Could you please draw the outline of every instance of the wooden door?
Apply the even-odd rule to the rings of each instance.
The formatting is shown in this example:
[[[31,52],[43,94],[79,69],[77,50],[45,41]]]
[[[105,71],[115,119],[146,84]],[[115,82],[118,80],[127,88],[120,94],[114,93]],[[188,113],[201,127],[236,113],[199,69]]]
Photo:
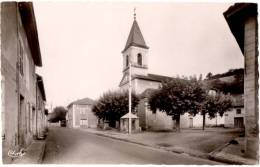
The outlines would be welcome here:
[[[193,128],[193,118],[189,118],[189,128]]]
[[[243,128],[244,126],[244,121],[243,117],[235,117],[234,120],[234,127],[237,128]]]

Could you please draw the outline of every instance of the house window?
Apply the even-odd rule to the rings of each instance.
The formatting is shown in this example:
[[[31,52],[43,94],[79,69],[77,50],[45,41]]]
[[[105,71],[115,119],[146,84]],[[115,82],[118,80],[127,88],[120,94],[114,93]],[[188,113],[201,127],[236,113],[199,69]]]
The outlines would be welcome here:
[[[30,66],[29,61],[27,54],[25,54],[25,69],[26,83],[26,87],[29,91],[30,87],[30,79],[29,66]]]
[[[129,57],[130,56],[126,55],[126,67],[130,66],[129,65]]]
[[[236,114],[241,114],[241,109],[236,109]]]
[[[23,69],[24,71],[23,66],[24,65],[23,62],[24,57],[23,52],[23,48],[21,44],[21,42],[19,39],[19,70],[21,75],[23,76],[24,72]]]
[[[138,53],[137,57],[137,61],[138,65],[142,65],[142,57],[141,53]]]
[[[25,119],[26,117],[26,127],[25,131],[27,134],[30,130],[30,115],[29,117],[30,113],[30,105],[28,101],[26,108]]]
[[[32,126],[31,120],[32,120],[31,116],[32,118],[31,113],[32,115],[31,111],[32,111],[31,105],[32,104],[28,103],[28,108],[29,114],[28,112],[29,116],[28,114],[29,118],[28,119],[29,122],[28,125],[29,123],[28,127],[29,125],[28,129],[30,133],[32,130],[31,126]]]
[[[36,117],[35,110],[35,106],[32,105],[31,108],[31,112],[32,110],[31,115],[31,131],[32,133],[35,129],[35,115]]]
[[[86,113],[86,112],[85,108],[79,108],[80,112],[81,115],[85,115]]]

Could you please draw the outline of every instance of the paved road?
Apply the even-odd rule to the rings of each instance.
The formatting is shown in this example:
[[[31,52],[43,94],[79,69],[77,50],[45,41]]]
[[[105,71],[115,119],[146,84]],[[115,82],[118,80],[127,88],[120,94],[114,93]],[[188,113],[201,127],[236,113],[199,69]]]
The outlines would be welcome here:
[[[177,154],[161,150],[130,143],[109,138],[95,135],[81,130],[65,128],[57,127],[50,128],[48,136],[46,140],[46,148],[43,163],[48,164],[77,164],[81,163],[94,164],[207,164],[211,165],[214,164],[218,164],[217,162],[196,158],[185,155]]]

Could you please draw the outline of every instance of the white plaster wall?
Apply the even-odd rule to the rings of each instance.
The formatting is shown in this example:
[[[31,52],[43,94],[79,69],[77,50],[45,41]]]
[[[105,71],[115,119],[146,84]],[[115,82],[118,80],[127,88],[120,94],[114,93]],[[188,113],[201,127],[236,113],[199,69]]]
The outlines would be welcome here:
[[[203,127],[203,116],[199,114],[197,114],[197,115],[193,117],[193,127],[197,128],[202,127]],[[207,123],[207,115],[205,120],[206,120]]]
[[[180,127],[183,128],[195,128],[202,127],[203,121],[203,117],[201,115],[197,114],[196,116],[192,116],[188,113],[183,114],[185,115],[181,115],[180,120]]]
[[[212,119],[209,118],[207,114],[206,117],[206,123],[204,124],[212,126],[219,125],[223,125],[224,123],[224,115],[222,118],[218,113],[217,117],[216,117]]]
[[[191,127],[190,118],[192,118],[192,127],[195,128],[199,128],[203,126],[203,116],[200,114],[195,115],[197,116],[191,116],[187,113],[183,114],[185,115],[181,115],[180,120],[180,127],[183,128],[189,128]],[[208,115],[208,113],[205,118],[205,124],[206,126],[210,126],[223,125],[224,123],[224,115],[222,118],[218,113],[218,116],[216,118],[210,119]]]

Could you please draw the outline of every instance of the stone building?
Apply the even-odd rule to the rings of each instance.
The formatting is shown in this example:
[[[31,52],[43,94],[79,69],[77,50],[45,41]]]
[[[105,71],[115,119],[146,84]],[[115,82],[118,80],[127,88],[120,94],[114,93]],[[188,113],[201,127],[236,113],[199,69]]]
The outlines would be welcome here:
[[[36,132],[38,137],[42,137],[45,129],[46,126],[47,128],[47,115],[45,106],[46,102],[46,98],[43,79],[39,74],[36,74],[37,81],[36,98],[36,110],[37,108],[36,115],[36,119],[37,117],[36,124]]]
[[[3,156],[5,156],[8,150],[27,147],[31,143],[33,136],[37,136],[36,116],[37,110],[36,102],[37,78],[35,72],[36,66],[41,67],[42,65],[41,55],[39,45],[37,29],[33,6],[31,2],[2,2],[0,7],[1,15],[1,37],[1,78],[2,102],[1,106],[2,122]],[[43,121],[39,119],[38,122]]]
[[[94,105],[94,100],[93,100],[89,98],[86,98],[78,100],[70,103],[67,108],[68,108],[67,118],[67,126],[71,128],[93,128],[97,127],[98,122],[98,118],[96,117],[92,111],[93,103]]]
[[[258,98],[258,87],[259,89],[258,80],[259,75],[258,70],[258,24],[257,15],[258,17],[257,8],[257,4],[253,3],[237,3],[230,7],[224,12],[224,16],[228,24],[230,29],[236,40],[244,56],[245,68],[244,77],[244,81],[245,119],[245,140],[246,144],[245,147],[246,153],[249,157],[258,158],[259,144],[259,128],[258,119],[259,115]]]

